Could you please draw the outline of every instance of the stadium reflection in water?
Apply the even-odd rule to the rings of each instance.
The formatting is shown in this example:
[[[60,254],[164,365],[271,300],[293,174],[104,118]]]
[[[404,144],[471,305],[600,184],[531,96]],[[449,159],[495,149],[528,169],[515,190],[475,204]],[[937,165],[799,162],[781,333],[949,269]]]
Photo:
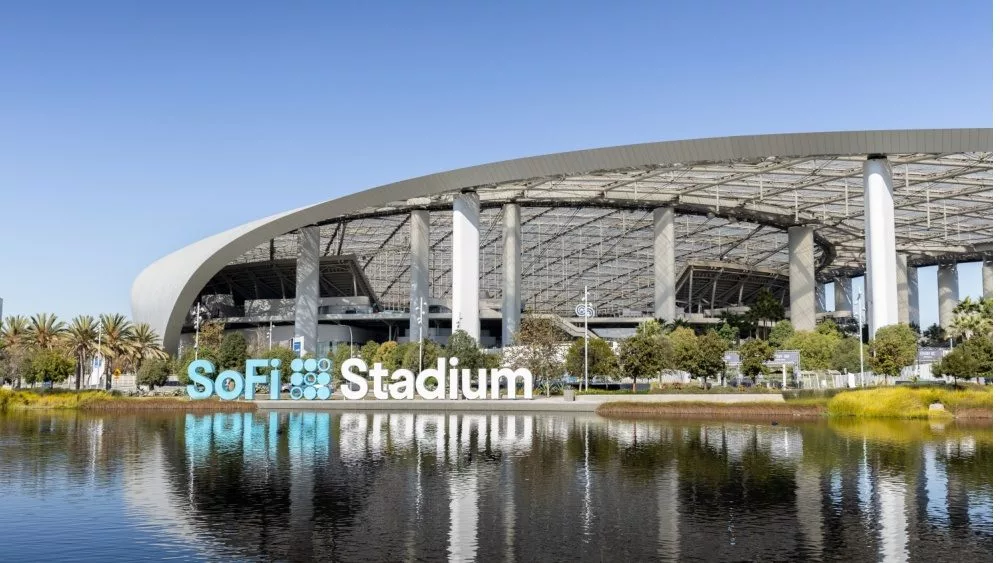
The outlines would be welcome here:
[[[239,413],[101,417],[42,415],[0,417],[0,482],[14,509],[27,508],[35,524],[64,539],[75,558],[108,559],[169,554],[180,558],[444,560],[793,560],[991,560],[992,529],[992,434],[989,428],[895,422],[771,424],[679,421],[611,421],[592,416],[308,412],[304,413]],[[72,518],[74,498],[92,512],[99,506],[124,512],[125,530]],[[28,537],[7,533],[12,542],[0,550],[18,549],[29,558],[58,559],[60,545],[35,546]],[[30,526],[21,510],[0,513],[0,528]]]

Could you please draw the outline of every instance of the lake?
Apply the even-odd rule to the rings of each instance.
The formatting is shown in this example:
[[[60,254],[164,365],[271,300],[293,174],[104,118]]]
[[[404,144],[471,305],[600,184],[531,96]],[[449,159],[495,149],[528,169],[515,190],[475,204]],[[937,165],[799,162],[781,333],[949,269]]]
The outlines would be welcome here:
[[[0,417],[0,561],[180,559],[294,560],[669,561],[765,560],[935,561],[947,558],[964,563],[992,560],[992,427],[895,421],[840,422],[614,421],[591,415],[556,415],[294,412],[102,415],[71,413],[8,413]]]

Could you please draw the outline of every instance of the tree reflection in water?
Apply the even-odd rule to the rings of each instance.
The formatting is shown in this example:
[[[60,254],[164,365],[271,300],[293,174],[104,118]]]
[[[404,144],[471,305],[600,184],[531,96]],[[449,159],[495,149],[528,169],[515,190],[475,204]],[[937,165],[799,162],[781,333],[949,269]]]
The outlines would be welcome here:
[[[992,432],[987,428],[908,422],[817,422],[776,426],[722,421],[612,421],[594,416],[404,413],[271,412],[93,417],[81,414],[8,414],[0,418],[0,486],[20,491],[19,502],[43,502],[51,482],[73,483],[96,503],[120,503],[139,533],[80,546],[104,554],[194,550],[197,556],[300,560],[314,559],[607,560],[877,560],[961,558],[967,561],[989,560],[992,529]],[[16,537],[27,555],[47,555]],[[97,494],[120,489],[120,498]]]

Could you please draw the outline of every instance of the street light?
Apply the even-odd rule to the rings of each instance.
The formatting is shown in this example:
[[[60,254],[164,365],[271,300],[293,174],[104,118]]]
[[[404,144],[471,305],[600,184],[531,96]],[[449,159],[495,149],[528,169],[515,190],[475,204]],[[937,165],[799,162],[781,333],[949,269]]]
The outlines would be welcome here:
[[[859,305],[857,318],[858,324],[859,350],[861,387],[865,387],[864,378],[864,355],[863,351],[862,324],[862,307],[864,307],[865,303],[862,299],[862,292],[858,291],[856,298]]]

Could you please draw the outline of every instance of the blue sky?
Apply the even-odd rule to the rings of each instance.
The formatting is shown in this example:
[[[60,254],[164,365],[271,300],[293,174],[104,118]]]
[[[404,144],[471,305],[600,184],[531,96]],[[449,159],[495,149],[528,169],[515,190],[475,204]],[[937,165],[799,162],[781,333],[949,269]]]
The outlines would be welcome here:
[[[992,125],[991,7],[989,3],[895,2],[765,2],[750,6],[734,2],[437,2],[433,3],[317,2],[25,2],[6,2],[0,12],[0,211],[4,237],[0,250],[0,289],[5,315],[52,311],[63,317],[114,311],[128,313],[128,291],[139,270],[160,256],[215,232],[276,211],[431,172],[533,154],[647,141],[758,133],[882,128],[983,127]],[[978,271],[960,273],[961,293],[979,293]],[[931,291],[923,315],[937,318]],[[920,281],[934,284],[933,272],[923,273]]]

